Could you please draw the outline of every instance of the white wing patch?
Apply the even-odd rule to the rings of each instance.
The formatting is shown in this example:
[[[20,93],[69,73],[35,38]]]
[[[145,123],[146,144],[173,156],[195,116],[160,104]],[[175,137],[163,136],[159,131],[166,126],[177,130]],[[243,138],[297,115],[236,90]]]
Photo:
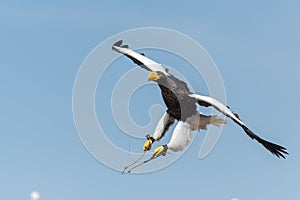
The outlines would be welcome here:
[[[201,101],[203,101],[209,104],[228,117],[232,118],[235,122],[242,126],[246,126],[229,108],[217,100],[211,97],[199,95],[197,94],[191,94],[189,96]]]
[[[144,65],[152,71],[159,71],[165,74],[166,75],[168,75],[168,73],[166,69],[160,64],[138,53],[130,49],[120,46],[122,43],[122,41],[118,41],[113,47],[112,45],[112,49],[116,51],[125,55],[126,55],[130,56],[144,64]]]
[[[175,152],[180,151],[181,151],[187,146],[191,139],[191,134],[190,136],[191,130],[190,125],[186,122],[179,121],[173,133],[170,141],[167,145],[169,149]]]

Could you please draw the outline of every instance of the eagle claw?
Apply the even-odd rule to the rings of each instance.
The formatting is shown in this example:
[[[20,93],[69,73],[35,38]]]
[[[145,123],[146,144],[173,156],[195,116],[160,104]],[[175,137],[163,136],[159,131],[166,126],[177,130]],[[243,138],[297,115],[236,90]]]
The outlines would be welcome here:
[[[149,139],[144,143],[143,148],[144,151],[148,151],[151,150],[152,144],[153,143],[151,139]]]
[[[160,146],[156,148],[155,148],[152,154],[153,157],[165,156],[167,152],[168,148],[167,145],[162,145],[164,146]]]

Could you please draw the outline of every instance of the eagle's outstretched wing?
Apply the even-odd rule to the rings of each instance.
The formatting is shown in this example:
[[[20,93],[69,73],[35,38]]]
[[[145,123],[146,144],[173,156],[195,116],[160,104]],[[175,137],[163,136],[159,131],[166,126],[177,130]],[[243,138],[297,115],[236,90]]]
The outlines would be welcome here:
[[[229,117],[235,122],[242,127],[246,134],[253,139],[254,139],[260,143],[273,154],[277,156],[277,157],[281,157],[285,158],[284,154],[288,154],[285,147],[272,143],[261,138],[257,135],[252,132],[246,125],[245,123],[241,121],[238,115],[230,110],[228,106],[226,106],[217,100],[211,97],[199,95],[197,94],[192,94],[188,96],[195,98],[198,101],[199,105],[208,106],[212,106],[226,116]]]
[[[121,40],[120,40],[119,41],[114,44],[113,43],[112,49],[118,52],[123,54],[129,58],[135,63],[141,67],[149,71],[153,71],[156,72],[158,71],[163,73],[166,75],[168,75],[168,70],[165,68],[160,64],[144,56],[144,54],[141,54],[129,49],[128,45],[122,45],[123,41]]]

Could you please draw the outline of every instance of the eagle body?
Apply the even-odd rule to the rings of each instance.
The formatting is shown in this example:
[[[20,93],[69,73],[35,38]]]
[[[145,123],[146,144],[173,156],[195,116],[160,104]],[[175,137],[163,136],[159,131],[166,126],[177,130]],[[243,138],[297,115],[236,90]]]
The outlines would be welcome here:
[[[168,109],[167,111],[171,116],[177,120],[186,121],[187,118],[196,114],[197,113],[196,100],[187,95],[192,94],[186,84],[182,81],[173,76],[165,76],[163,74],[158,82],[158,84],[161,90],[161,94],[164,101]]]

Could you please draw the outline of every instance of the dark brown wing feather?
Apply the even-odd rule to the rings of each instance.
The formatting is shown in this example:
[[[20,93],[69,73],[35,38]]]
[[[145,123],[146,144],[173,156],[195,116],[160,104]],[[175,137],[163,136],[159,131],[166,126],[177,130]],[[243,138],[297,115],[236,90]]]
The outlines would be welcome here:
[[[261,138],[257,135],[255,134],[249,129],[245,126],[242,126],[242,127],[248,136],[254,139],[260,143],[273,154],[280,158],[280,157],[284,158],[286,157],[282,154],[289,154],[286,150],[286,148],[281,146],[277,144],[272,143]]]

